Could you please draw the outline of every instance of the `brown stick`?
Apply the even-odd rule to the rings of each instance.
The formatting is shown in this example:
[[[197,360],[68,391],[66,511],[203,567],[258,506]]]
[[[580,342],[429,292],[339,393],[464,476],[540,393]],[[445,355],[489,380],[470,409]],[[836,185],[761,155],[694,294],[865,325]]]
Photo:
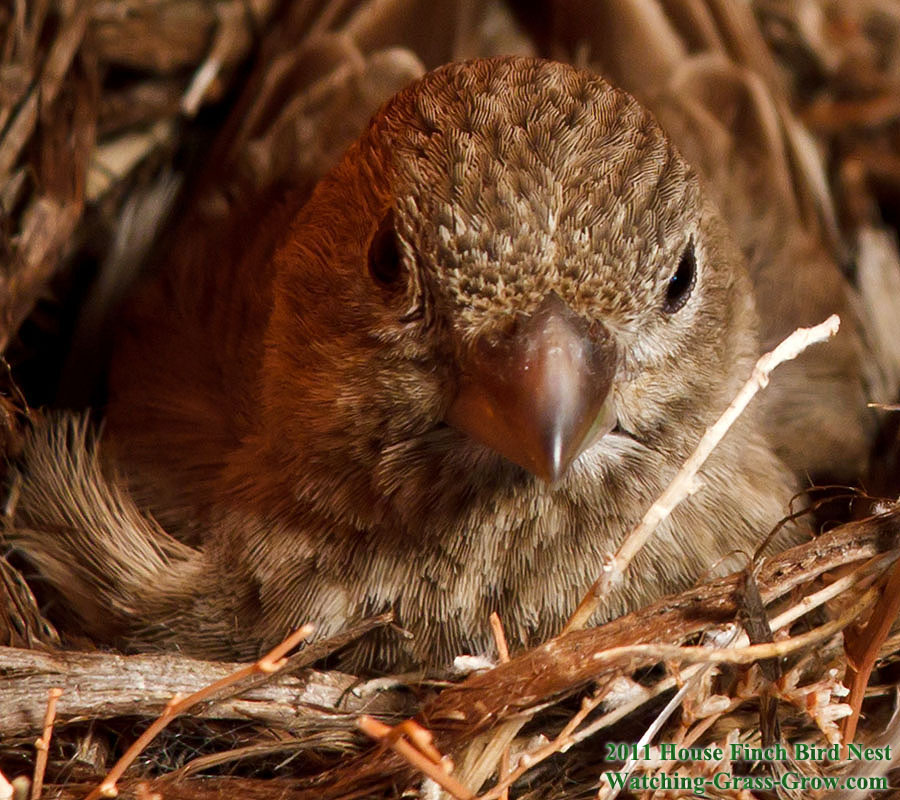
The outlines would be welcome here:
[[[390,747],[405,760],[448,792],[457,800],[473,800],[473,793],[451,776],[442,762],[439,753],[425,751],[404,738],[398,729],[384,724],[367,715],[363,715],[359,720],[358,725],[361,730],[372,738]]]
[[[218,692],[256,673],[271,673],[282,669],[287,662],[284,655],[313,633],[312,625],[305,625],[293,633],[265,656],[253,664],[247,666],[185,698],[176,695],[167,705],[163,712],[132,745],[113,767],[98,787],[88,794],[85,800],[98,800],[102,797],[117,797],[116,784],[130,764],[134,761],[152,740],[176,717],[188,708],[213,696]]]
[[[881,645],[887,637],[900,611],[900,563],[892,570],[885,586],[881,591],[881,596],[867,624],[857,632],[845,634],[845,646],[848,662],[844,683],[851,688],[847,701],[852,710],[851,714],[843,719],[842,736],[844,758],[849,759],[848,745],[854,740],[861,711],[861,707],[870,676],[875,666]]]
[[[158,717],[174,694],[187,696],[247,665],[238,663],[201,661],[174,653],[126,656],[105,652],[45,651],[0,647],[0,709],[0,740],[39,734],[47,690],[59,685],[67,689],[57,706],[57,726],[73,719],[106,719],[124,716]],[[304,731],[327,715],[331,728],[354,730],[357,714],[364,712],[406,717],[415,711],[410,697],[401,693],[380,693],[362,698],[352,691],[359,681],[355,676],[335,671],[325,672],[305,669],[309,664],[382,623],[388,618],[380,615],[335,636],[311,642],[289,658],[287,666],[276,676],[257,676],[243,683],[236,697],[228,693],[185,713],[201,719],[253,720],[289,731]],[[128,688],[134,684],[143,687],[138,696]]]
[[[37,752],[31,790],[31,800],[40,800],[43,787],[43,781],[49,754],[49,748],[56,711],[56,705],[59,698],[63,693],[62,688],[51,688],[48,692],[48,697],[42,735],[36,741],[35,745]]]

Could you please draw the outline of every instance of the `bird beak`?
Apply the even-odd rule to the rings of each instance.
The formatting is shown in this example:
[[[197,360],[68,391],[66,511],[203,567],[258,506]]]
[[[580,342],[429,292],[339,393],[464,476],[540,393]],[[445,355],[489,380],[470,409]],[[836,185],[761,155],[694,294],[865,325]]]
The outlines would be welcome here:
[[[600,324],[591,326],[568,308],[559,297],[552,293],[531,317],[517,320],[513,330],[498,338],[488,335],[478,338],[463,360],[458,392],[446,415],[446,422],[549,483],[556,483],[584,450],[617,425],[610,392],[616,364],[616,347],[609,332]]]

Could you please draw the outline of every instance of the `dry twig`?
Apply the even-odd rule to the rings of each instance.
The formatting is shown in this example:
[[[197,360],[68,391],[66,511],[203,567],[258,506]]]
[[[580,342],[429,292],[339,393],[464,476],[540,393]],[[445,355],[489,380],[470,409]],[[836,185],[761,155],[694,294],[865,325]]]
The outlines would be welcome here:
[[[433,745],[433,736],[411,719],[393,728],[378,721],[366,714],[359,719],[358,728],[375,740],[390,747],[410,764],[443,788],[458,800],[473,800],[474,794],[451,775],[452,762],[448,762]]]
[[[160,716],[132,745],[113,767],[98,787],[88,794],[85,800],[98,800],[102,797],[116,797],[118,792],[115,784],[130,765],[153,739],[176,717],[189,707],[212,697],[218,692],[256,673],[270,674],[283,668],[287,662],[284,655],[313,633],[312,625],[305,625],[297,630],[265,656],[256,662],[185,698],[174,697]]]
[[[846,745],[853,743],[866,687],[877,660],[881,646],[890,632],[900,610],[900,565],[895,565],[883,589],[876,605],[867,624],[858,630],[849,629],[844,637],[848,663],[844,682],[850,689],[848,702],[853,712],[843,720],[842,737],[845,748],[845,757],[850,757]]]
[[[53,688],[48,691],[48,697],[42,735],[36,741],[35,745],[37,752],[31,790],[31,800],[39,800],[42,794],[44,775],[47,763],[50,743],[56,711],[57,700],[63,693],[62,688]]]
[[[780,364],[795,358],[813,344],[824,341],[836,334],[840,324],[839,316],[833,315],[817,326],[797,329],[774,349],[759,358],[750,377],[718,420],[706,431],[692,454],[666,489],[645,514],[640,523],[626,538],[566,624],[562,633],[582,629],[610,592],[621,580],[630,563],[661,522],[667,518],[677,505],[696,489],[696,475],[711,453],[759,390],[768,385],[770,373]]]
[[[67,690],[57,705],[57,723],[86,718],[111,719],[124,716],[157,717],[174,694],[189,695],[243,668],[242,664],[202,661],[174,653],[125,655],[107,652],[46,651],[0,647],[0,709],[0,739],[29,736],[38,730],[45,709],[41,700],[50,688],[61,685]],[[366,620],[335,636],[310,643],[292,657],[274,680],[272,676],[260,675],[243,682],[234,693],[228,692],[185,713],[202,720],[250,720],[288,731],[305,731],[325,714],[333,730],[352,730],[357,713],[395,714],[401,718],[412,714],[409,699],[399,694],[358,694],[356,676],[334,671],[308,670],[310,664],[391,619],[383,615]],[[132,691],[134,684],[143,687],[139,696]]]
[[[495,611],[490,616],[490,621],[498,652],[499,663],[507,663],[510,659],[508,646],[501,620]],[[498,777],[501,782],[507,777],[510,771],[510,751],[511,747],[508,743],[504,748],[500,758],[498,770]],[[502,792],[500,796],[500,800],[508,800],[509,794],[507,789]]]

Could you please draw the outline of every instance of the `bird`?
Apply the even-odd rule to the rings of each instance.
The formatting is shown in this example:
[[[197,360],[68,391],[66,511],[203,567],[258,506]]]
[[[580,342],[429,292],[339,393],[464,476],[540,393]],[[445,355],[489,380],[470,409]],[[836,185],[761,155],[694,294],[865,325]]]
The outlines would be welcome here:
[[[38,428],[26,446],[9,539],[25,552],[95,639],[133,650],[175,648],[197,657],[254,659],[303,622],[325,637],[373,614],[392,610],[395,620],[342,651],[340,665],[357,670],[447,665],[457,654],[491,652],[490,614],[498,612],[512,647],[527,647],[557,634],[624,535],[634,527],[748,377],[760,352],[760,332],[794,323],[782,297],[797,295],[791,274],[774,271],[759,248],[769,239],[786,242],[773,259],[781,267],[797,254],[775,207],[750,197],[739,204],[712,184],[700,158],[688,161],[650,110],[590,69],[538,58],[509,56],[450,63],[423,75],[389,99],[308,197],[289,192],[237,200],[226,224],[209,236],[182,230],[154,276],[135,294],[118,327],[103,433],[71,420]],[[712,568],[740,564],[785,514],[804,472],[834,461],[835,443],[823,435],[818,455],[803,424],[786,437],[802,402],[817,397],[816,413],[848,439],[865,440],[851,329],[839,353],[800,367],[735,424],[700,472],[698,488],[664,521],[594,619],[609,619],[688,585]],[[824,256],[810,285],[836,285],[830,303],[839,310],[847,305],[838,268]],[[699,132],[669,111],[671,127],[696,155]],[[739,214],[770,219],[765,237]]]

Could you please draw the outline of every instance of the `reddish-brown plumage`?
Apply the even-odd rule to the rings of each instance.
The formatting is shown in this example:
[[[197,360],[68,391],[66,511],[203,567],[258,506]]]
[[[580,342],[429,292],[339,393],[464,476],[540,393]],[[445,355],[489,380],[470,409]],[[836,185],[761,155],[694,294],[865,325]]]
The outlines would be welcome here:
[[[347,655],[349,664],[438,662],[489,646],[488,614],[498,610],[514,645],[555,634],[600,570],[604,557],[644,512],[747,376],[758,350],[753,292],[741,251],[751,247],[727,202],[723,220],[695,172],[638,103],[590,73],[550,62],[509,58],[450,65],[428,75],[390,101],[306,202],[262,203],[247,197],[222,230],[196,229],[186,220],[156,282],[137,298],[122,329],[112,375],[104,452],[125,477],[140,505],[195,549],[173,548],[154,567],[158,579],[129,582],[123,549],[105,534],[73,545],[122,566],[94,600],[79,600],[79,609],[89,620],[101,603],[115,607],[93,629],[135,647],[164,643],[203,655],[253,656],[300,622],[312,622],[324,636],[365,615],[391,608],[412,639],[385,630]],[[752,412],[732,431],[703,470],[704,486],[665,522],[603,614],[609,616],[683,585],[736,549],[753,549],[784,511],[795,482],[774,451],[791,456],[791,444],[773,440]],[[576,348],[563,371],[532,378],[552,348]],[[513,407],[504,399],[550,394],[565,385],[551,402]],[[59,555],[44,543],[32,546],[49,572]],[[509,432],[494,438],[484,431],[509,411]],[[790,406],[791,383],[776,393],[775,409]],[[165,542],[161,532],[143,532],[143,541]],[[567,402],[573,392],[590,395],[590,402]],[[396,240],[380,240],[388,224]],[[509,363],[509,375],[488,374]]]

